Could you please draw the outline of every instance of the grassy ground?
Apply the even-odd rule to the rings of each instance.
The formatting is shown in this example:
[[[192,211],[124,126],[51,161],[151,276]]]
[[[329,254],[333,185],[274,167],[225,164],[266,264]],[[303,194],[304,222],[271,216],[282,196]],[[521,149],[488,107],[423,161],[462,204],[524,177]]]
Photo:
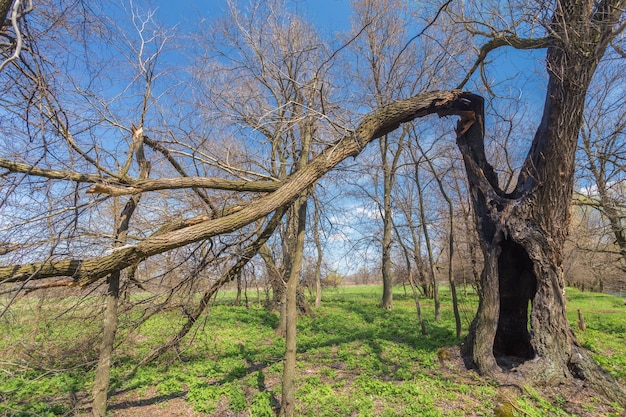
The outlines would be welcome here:
[[[298,325],[297,414],[301,416],[485,416],[501,415],[540,416],[552,415],[619,416],[625,411],[582,388],[577,392],[538,390],[529,386],[519,387],[512,391],[465,370],[455,347],[460,341],[454,337],[454,321],[446,288],[442,288],[442,321],[434,323],[432,300],[422,300],[429,336],[420,335],[412,299],[400,287],[396,288],[393,312],[377,309],[381,289],[377,287],[348,287],[325,290],[322,306],[313,317],[301,317]],[[179,309],[159,314],[138,328],[132,325],[137,312],[123,317],[122,344],[117,351],[114,370],[110,414],[117,416],[151,415],[174,416],[190,415],[274,416],[279,397],[284,342],[273,333],[278,317],[255,304],[249,309],[231,306],[232,294],[225,292],[179,348],[127,378],[128,372],[136,362],[173,334],[184,318]],[[0,415],[23,416],[86,415],[97,350],[94,341],[100,325],[94,310],[95,298],[77,307],[68,299],[42,305],[31,298],[22,300],[0,322]],[[577,308],[583,312],[587,326],[586,332],[577,331],[580,342],[594,353],[598,361],[622,382],[626,382],[626,299],[569,289],[569,319],[576,326]],[[477,299],[471,294],[461,300],[465,329],[473,315]]]

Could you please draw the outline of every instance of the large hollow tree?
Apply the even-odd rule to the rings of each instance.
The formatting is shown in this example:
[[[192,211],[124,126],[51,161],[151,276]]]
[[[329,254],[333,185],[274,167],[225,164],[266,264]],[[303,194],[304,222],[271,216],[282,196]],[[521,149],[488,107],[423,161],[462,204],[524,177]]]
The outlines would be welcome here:
[[[478,371],[496,376],[500,370],[509,366],[523,366],[526,376],[550,385],[557,384],[573,377],[586,380],[600,392],[621,403],[626,401],[623,390],[594,363],[578,343],[565,315],[564,277],[562,265],[562,253],[567,231],[574,179],[574,158],[585,105],[586,94],[597,66],[610,42],[623,28],[624,1],[562,1],[557,2],[545,39],[525,40],[515,37],[496,37],[480,50],[483,58],[490,49],[505,45],[526,48],[544,45],[547,49],[546,68],[549,76],[543,114],[513,191],[508,192],[499,186],[497,175],[486,159],[484,148],[483,99],[476,96],[471,98],[471,110],[457,127],[457,143],[463,155],[469,182],[485,264],[481,279],[479,308],[472,326],[467,346]]]

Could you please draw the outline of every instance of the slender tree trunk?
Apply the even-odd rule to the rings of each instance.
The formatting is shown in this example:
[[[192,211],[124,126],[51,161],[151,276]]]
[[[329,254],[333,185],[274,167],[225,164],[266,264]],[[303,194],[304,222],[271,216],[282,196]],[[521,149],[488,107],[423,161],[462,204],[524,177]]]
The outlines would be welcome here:
[[[304,240],[306,228],[306,214],[307,208],[306,197],[302,196],[300,200],[292,207],[293,215],[290,224],[290,235],[288,239],[294,241],[293,251],[290,255],[286,285],[285,297],[286,329],[285,335],[286,347],[283,369],[282,388],[282,396],[280,414],[281,417],[293,417],[295,414],[295,378],[296,356],[296,328],[298,311],[297,304],[298,295],[297,290],[302,263],[304,246]]]
[[[104,318],[103,334],[100,349],[100,354],[95,376],[93,390],[93,394],[92,413],[94,417],[105,417],[106,413],[109,386],[110,384],[110,373],[112,357],[118,325],[118,308],[119,292],[120,272],[115,272],[109,277]]]
[[[408,279],[412,292],[416,309],[417,318],[420,325],[421,333],[423,336],[428,334],[423,317],[421,312],[421,308],[419,292],[417,291],[417,287],[414,281],[412,271],[410,271],[408,275]]]
[[[405,259],[406,267],[408,272],[407,279],[411,288],[414,299],[418,321],[420,325],[422,335],[427,335],[427,331],[425,325],[421,312],[421,307],[419,298],[419,294],[413,277],[413,269],[411,266],[409,251],[405,245],[401,243],[401,245]],[[400,236],[398,229],[394,224],[394,228],[399,241],[401,241]]]
[[[236,297],[234,303],[235,306],[240,306],[241,304],[242,284],[241,275],[238,275],[236,278],[236,282],[237,290]]]
[[[583,144],[583,149],[587,157],[589,168],[593,176],[595,182],[600,203],[598,209],[606,218],[609,222],[610,229],[614,237],[620,253],[622,269],[626,268],[626,236],[623,225],[623,212],[617,208],[622,203],[611,196],[607,185],[606,174],[606,160],[601,160],[602,155],[598,156],[599,161],[596,162],[589,135],[582,134]],[[605,158],[609,155],[604,155]]]
[[[418,232],[418,228],[414,224],[409,212],[406,218],[407,222],[407,225],[410,231],[413,245],[413,259],[417,273],[424,297],[429,298],[431,297],[431,293],[427,278],[424,273],[425,268],[421,254],[421,236]],[[415,283],[416,287],[419,283]]]
[[[448,238],[449,255],[448,260],[448,277],[453,305],[453,310],[455,318],[456,332],[456,337],[459,338],[461,337],[462,328],[455,282],[454,277],[454,208],[453,203],[444,188],[443,183],[436,170],[430,158],[428,158],[418,142],[417,145],[427,162],[440,190],[441,194],[448,206],[449,227]]]
[[[434,257],[431,244],[429,231],[428,230],[423,197],[423,194],[419,177],[419,165],[418,160],[414,162],[415,181],[418,189],[420,220],[426,246],[432,283],[432,291],[434,302],[434,308],[435,322],[439,322],[441,317],[440,307],[440,303],[436,270],[435,265]]]
[[[382,209],[383,221],[383,232],[381,244],[382,246],[382,269],[383,291],[380,307],[390,311],[393,307],[393,279],[391,258],[392,240],[392,219],[391,194],[393,183],[393,175],[392,168],[387,160],[389,145],[388,147],[389,139],[387,135],[379,140],[382,160],[383,180],[383,205]]]
[[[316,262],[315,275],[316,294],[315,301],[315,306],[316,308],[321,306],[322,293],[321,276],[321,258],[318,254],[318,261]]]
[[[317,204],[317,200],[313,200],[315,201],[313,224],[313,237],[317,252],[317,256],[314,275],[316,291],[315,302],[315,306],[316,308],[320,307],[321,303],[322,290],[321,279],[321,268],[323,260],[323,252],[319,234],[319,208]]]
[[[104,417],[106,413],[108,394],[110,383],[110,371],[112,358],[118,326],[118,311],[121,273],[118,269],[109,276],[104,316],[103,333],[100,349],[100,354],[94,381],[92,411],[93,417]],[[126,245],[130,221],[142,195],[138,194],[129,198],[116,222],[115,241],[113,246],[118,247]],[[145,179],[149,177],[151,166],[145,157],[143,145],[143,132],[141,128],[132,130],[132,136],[135,156],[139,167],[139,179]],[[113,205],[117,208],[117,204]]]
[[[285,307],[285,284],[283,281],[283,271],[276,265],[272,251],[267,244],[263,244],[259,249],[259,253],[265,265],[272,294],[270,304],[269,306],[270,310],[279,312],[279,323],[276,329],[276,334],[280,336],[284,336],[285,326],[284,320],[286,316],[284,311]]]
[[[109,386],[110,384],[110,370],[116,335],[118,327],[118,310],[120,290],[120,271],[116,271],[110,275],[107,281],[107,288],[103,327],[103,333],[100,348],[99,360],[96,370],[93,389],[93,396],[92,413],[94,417],[104,417],[106,413]],[[116,241],[115,246],[120,246],[125,244],[130,218],[134,211],[139,200],[139,196],[134,196],[129,199],[119,218],[116,234]]]
[[[250,304],[248,294],[248,282],[247,278],[244,277],[244,299],[246,308],[248,309],[250,308]]]

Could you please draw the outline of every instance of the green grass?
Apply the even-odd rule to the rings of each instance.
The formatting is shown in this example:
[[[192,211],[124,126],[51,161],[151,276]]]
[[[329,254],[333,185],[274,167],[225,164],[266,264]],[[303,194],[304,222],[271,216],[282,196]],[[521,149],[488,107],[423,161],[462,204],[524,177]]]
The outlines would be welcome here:
[[[421,336],[412,298],[405,296],[402,286],[395,289],[393,311],[378,309],[381,288],[371,286],[325,289],[322,307],[315,310],[315,317],[301,317],[298,323],[297,414],[301,416],[436,416],[493,415],[498,399],[497,386],[471,372],[459,372],[438,364],[437,349],[460,343],[454,334],[454,319],[448,292],[442,287],[442,321],[434,323],[432,300],[421,300],[429,335]],[[132,312],[122,317],[120,334],[124,341],[117,351],[112,376],[112,387],[115,391],[162,398],[184,396],[196,411],[209,415],[225,408],[253,416],[271,416],[275,414],[281,394],[280,383],[284,343],[274,332],[279,316],[255,305],[249,309],[231,306],[233,294],[225,291],[177,350],[167,353],[156,362],[142,368],[130,378],[125,377],[136,362],[174,334],[184,318],[178,308],[155,316],[138,328],[132,325],[139,313]],[[3,337],[0,341],[0,415],[23,416],[50,416],[68,414],[73,408],[72,397],[88,398],[91,388],[98,333],[98,299],[93,298],[59,316],[72,305],[72,300],[61,300],[41,308],[39,315],[47,318],[36,325],[37,301],[32,299],[21,300],[0,322]],[[612,374],[626,379],[626,308],[623,298],[568,290],[568,312],[572,325],[576,324],[576,309],[583,311],[587,324],[587,332],[576,331],[578,338]],[[548,399],[530,387],[516,401],[516,408],[527,415],[562,415],[562,398]],[[472,293],[460,300],[465,329],[473,316],[477,300]],[[591,401],[586,407],[598,407]]]
[[[568,289],[568,318],[576,330],[577,338],[583,346],[593,352],[595,360],[618,379],[626,379],[626,297],[616,297],[605,294],[580,292],[574,289]],[[577,330],[577,309],[580,309],[585,319],[587,330],[584,332]]]

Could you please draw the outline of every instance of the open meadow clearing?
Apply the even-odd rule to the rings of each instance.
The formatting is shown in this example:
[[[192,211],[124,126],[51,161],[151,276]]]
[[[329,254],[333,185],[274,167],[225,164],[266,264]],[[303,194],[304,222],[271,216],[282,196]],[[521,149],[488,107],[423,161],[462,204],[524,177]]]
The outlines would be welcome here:
[[[494,416],[545,416],[549,415],[618,416],[625,412],[622,408],[595,395],[589,397],[582,382],[578,391],[553,389],[542,391],[532,387],[497,384],[465,369],[456,347],[461,341],[454,337],[454,319],[447,287],[442,288],[442,321],[434,323],[432,299],[421,299],[422,309],[429,334],[421,336],[412,298],[400,287],[395,287],[393,312],[378,308],[381,290],[377,285],[325,289],[322,305],[313,317],[303,316],[298,320],[297,414],[303,416]],[[134,365],[175,333],[184,317],[180,309],[173,308],[154,316],[140,326],[133,325],[138,313],[134,312],[120,318],[123,324],[112,370],[112,393],[109,414],[113,416],[159,415],[164,416],[274,416],[280,396],[284,340],[274,334],[279,316],[259,305],[255,294],[250,294],[250,308],[232,306],[235,293],[225,292],[219,294],[209,313],[197,321],[195,330],[175,349],[129,376]],[[99,323],[88,298],[75,307],[76,299],[60,299],[55,303],[40,304],[35,297],[20,300],[1,322],[0,416],[89,415],[89,397],[97,354],[97,344],[92,343]],[[586,322],[586,331],[575,330],[579,341],[594,353],[594,358],[625,385],[626,381],[626,298],[568,289],[568,316],[573,327],[577,327],[577,310],[581,310]],[[465,332],[474,314],[478,298],[473,294],[464,295],[460,290],[461,312]]]

